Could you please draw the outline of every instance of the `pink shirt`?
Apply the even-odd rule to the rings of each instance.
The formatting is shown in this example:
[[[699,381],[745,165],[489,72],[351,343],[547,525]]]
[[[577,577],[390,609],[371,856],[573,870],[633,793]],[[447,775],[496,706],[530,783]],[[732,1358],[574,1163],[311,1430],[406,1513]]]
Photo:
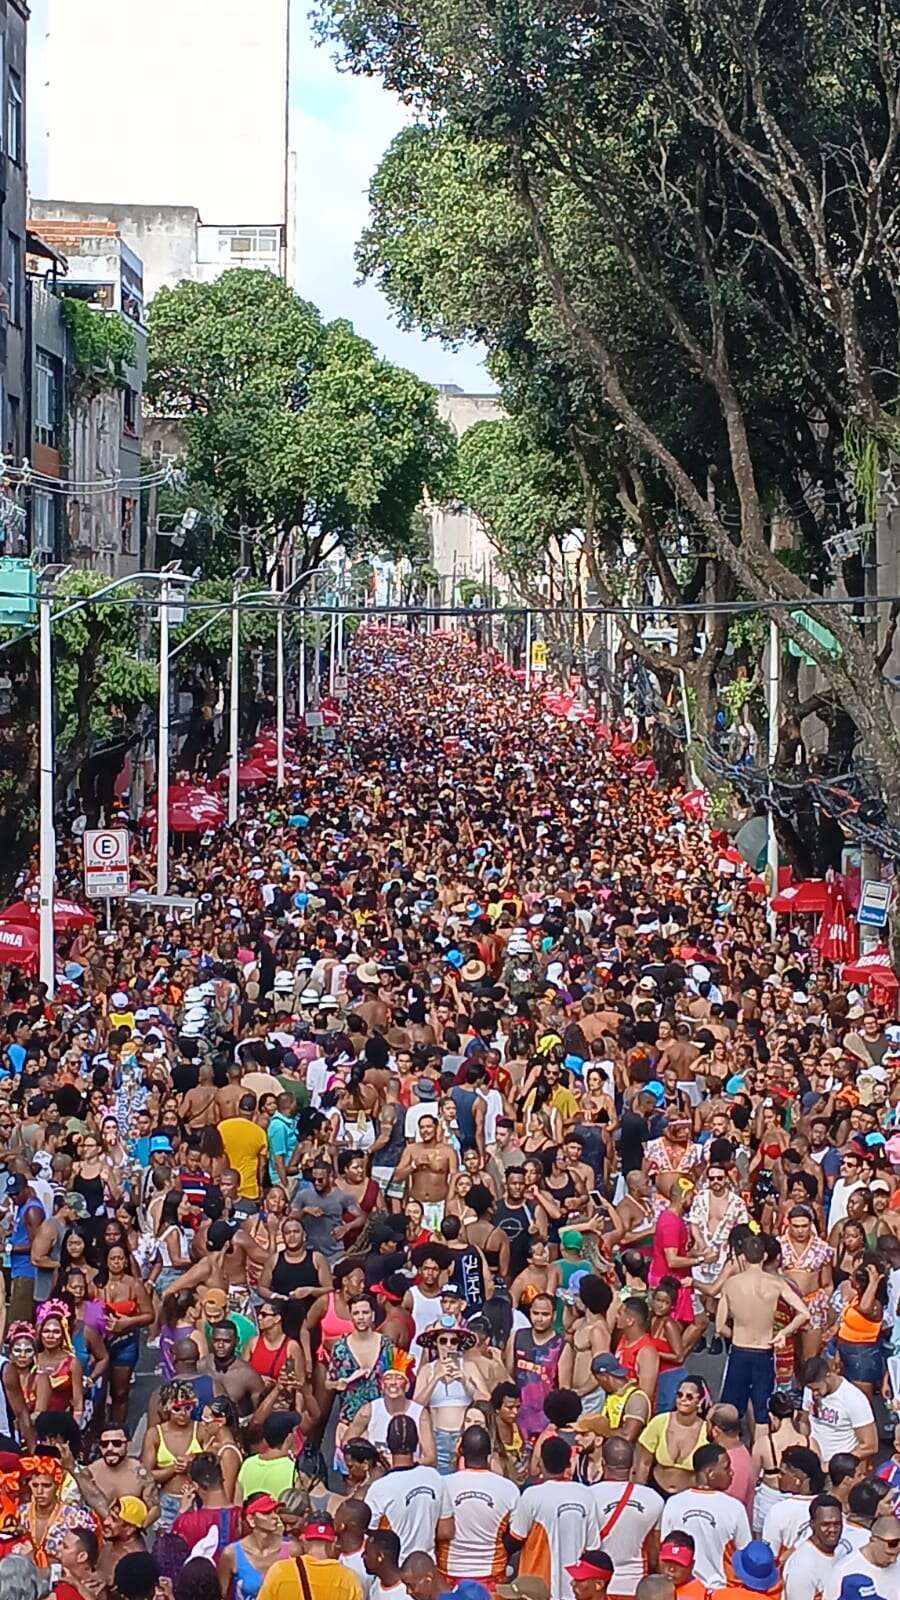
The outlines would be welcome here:
[[[727,1449],[732,1471],[732,1482],[726,1493],[743,1503],[749,1518],[752,1514],[752,1504],[755,1490],[756,1474],[749,1450],[741,1443]]]

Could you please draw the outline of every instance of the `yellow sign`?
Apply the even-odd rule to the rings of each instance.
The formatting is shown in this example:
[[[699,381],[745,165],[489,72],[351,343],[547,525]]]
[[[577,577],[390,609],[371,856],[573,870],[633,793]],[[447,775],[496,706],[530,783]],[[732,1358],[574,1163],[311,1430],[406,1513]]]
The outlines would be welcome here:
[[[531,667],[533,671],[542,671],[546,670],[547,664],[547,648],[544,641],[534,640],[531,646]]]

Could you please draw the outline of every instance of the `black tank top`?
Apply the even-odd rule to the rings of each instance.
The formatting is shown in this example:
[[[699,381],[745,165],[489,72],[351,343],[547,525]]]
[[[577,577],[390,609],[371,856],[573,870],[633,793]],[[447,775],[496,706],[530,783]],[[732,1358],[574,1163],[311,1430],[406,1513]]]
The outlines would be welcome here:
[[[307,1250],[300,1262],[288,1262],[281,1253],[277,1258],[271,1275],[271,1289],[274,1296],[287,1299],[293,1289],[312,1287],[319,1285],[319,1277],[311,1252]],[[312,1303],[312,1299],[303,1298],[297,1305],[299,1321],[303,1321]]]

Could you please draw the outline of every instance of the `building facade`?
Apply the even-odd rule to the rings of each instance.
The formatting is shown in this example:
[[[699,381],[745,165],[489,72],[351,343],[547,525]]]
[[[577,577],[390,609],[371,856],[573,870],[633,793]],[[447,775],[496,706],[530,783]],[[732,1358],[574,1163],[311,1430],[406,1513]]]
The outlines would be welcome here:
[[[31,543],[78,565],[114,578],[138,570],[141,548],[141,458],[143,438],[142,399],[146,368],[142,263],[111,224],[45,217],[32,219],[30,237],[34,246],[30,275],[32,388],[31,425],[35,483],[31,498]],[[85,303],[95,317],[120,318],[132,336],[133,357],[124,370],[122,382],[86,385],[67,331],[61,303],[68,297]],[[60,480],[56,490],[43,480],[55,470]]]
[[[26,323],[25,268],[27,189],[25,131],[26,95],[26,47],[29,10],[23,0],[0,0],[0,442],[7,457],[18,463],[26,453],[25,419],[28,371]],[[18,553],[8,548],[6,554]]]
[[[147,263],[149,294],[163,282],[217,273],[233,264],[264,266],[288,273],[292,170],[288,144],[289,0],[188,0],[81,0],[33,0],[30,42],[36,93],[29,110],[28,137],[32,197],[75,205],[82,216],[92,214],[91,201]]]
[[[439,577],[441,604],[450,605],[457,597],[455,589],[461,579],[468,578],[505,593],[508,586],[506,578],[495,569],[495,553],[478,518],[466,507],[455,505],[428,505],[427,510],[431,531],[433,565]],[[490,394],[466,394],[455,385],[443,385],[438,388],[438,410],[442,418],[449,423],[458,438],[478,422],[502,420],[504,412],[497,396]]]

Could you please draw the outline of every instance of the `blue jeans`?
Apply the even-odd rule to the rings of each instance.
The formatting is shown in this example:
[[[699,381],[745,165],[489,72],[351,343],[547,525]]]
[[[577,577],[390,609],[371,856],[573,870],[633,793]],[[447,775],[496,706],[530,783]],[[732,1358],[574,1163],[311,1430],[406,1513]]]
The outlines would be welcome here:
[[[755,1421],[759,1423],[768,1421],[768,1403],[774,1388],[774,1351],[732,1346],[728,1358],[721,1394],[721,1403],[734,1405],[742,1417],[745,1413],[748,1401],[752,1401]]]

